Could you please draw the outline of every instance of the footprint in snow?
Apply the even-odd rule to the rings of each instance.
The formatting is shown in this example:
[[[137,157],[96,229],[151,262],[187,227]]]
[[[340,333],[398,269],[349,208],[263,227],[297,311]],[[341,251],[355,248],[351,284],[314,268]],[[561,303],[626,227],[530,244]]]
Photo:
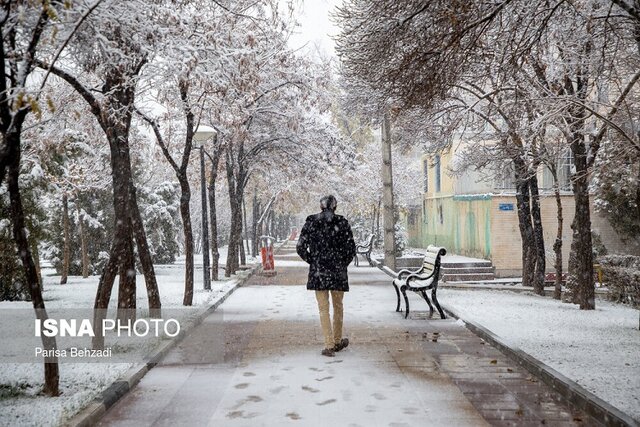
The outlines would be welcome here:
[[[287,417],[293,420],[297,420],[301,419],[300,415],[295,412],[290,412],[286,414],[286,418]]]

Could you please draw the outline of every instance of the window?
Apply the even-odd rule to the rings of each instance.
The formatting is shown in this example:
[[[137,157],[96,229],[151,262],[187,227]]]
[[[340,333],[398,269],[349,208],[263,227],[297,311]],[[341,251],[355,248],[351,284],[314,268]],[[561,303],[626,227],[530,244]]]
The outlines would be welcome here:
[[[426,159],[424,160],[423,161],[423,192],[428,192],[428,160]]]
[[[435,192],[440,192],[441,190],[441,166],[440,155],[436,155],[435,158],[434,162],[435,176]]]
[[[559,188],[562,190],[571,190],[571,177],[575,170],[575,166],[573,154],[570,148],[564,154],[559,160],[558,165],[558,174]]]
[[[574,159],[571,150],[569,149],[559,157],[557,161],[556,166],[559,189],[565,191],[572,191],[571,175],[575,172]],[[552,189],[554,184],[553,176],[550,169],[545,166],[543,170],[541,189]]]
[[[499,170],[496,174],[494,182],[495,188],[501,190],[512,190],[516,188],[515,181],[515,173],[512,161],[505,161],[502,166],[501,170]]]

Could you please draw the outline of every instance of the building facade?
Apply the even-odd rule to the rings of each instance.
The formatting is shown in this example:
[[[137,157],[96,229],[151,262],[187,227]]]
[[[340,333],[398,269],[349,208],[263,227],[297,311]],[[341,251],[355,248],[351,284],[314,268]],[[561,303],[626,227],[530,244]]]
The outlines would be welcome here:
[[[431,244],[445,247],[450,253],[491,260],[499,277],[521,276],[522,262],[522,249],[513,179],[508,178],[494,179],[472,171],[455,177],[447,173],[448,167],[455,159],[455,152],[421,157],[423,176],[422,188],[423,192],[422,205],[409,208],[405,216],[409,245],[413,247],[426,247]],[[547,258],[547,270],[552,271],[555,258],[552,247],[557,235],[557,203],[552,189],[553,179],[549,172],[541,168],[538,173],[541,213]],[[571,156],[567,156],[566,161],[559,166],[559,176],[563,213],[563,263],[566,270],[572,236],[571,223],[575,211],[574,198],[570,191]],[[606,219],[594,211],[592,206],[592,229],[599,236],[609,253],[627,253],[640,254],[640,248],[626,246]]]

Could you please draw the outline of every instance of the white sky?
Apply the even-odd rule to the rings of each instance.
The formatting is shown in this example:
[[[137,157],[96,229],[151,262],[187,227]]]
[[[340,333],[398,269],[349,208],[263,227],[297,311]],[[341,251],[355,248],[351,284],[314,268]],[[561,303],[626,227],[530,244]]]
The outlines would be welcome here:
[[[294,48],[300,48],[306,44],[308,49],[312,52],[318,47],[324,54],[334,57],[335,55],[334,43],[330,36],[336,35],[339,30],[330,19],[330,13],[332,13],[336,6],[341,4],[343,0],[300,0],[295,2],[298,14],[297,19],[299,25],[290,39],[290,45]]]

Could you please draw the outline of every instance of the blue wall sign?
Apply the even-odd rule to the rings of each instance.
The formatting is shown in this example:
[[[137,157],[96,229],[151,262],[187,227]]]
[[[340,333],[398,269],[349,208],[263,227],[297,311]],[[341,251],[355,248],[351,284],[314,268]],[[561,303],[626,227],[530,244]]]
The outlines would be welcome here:
[[[502,211],[513,211],[514,209],[514,204],[512,203],[499,203],[499,210]]]

